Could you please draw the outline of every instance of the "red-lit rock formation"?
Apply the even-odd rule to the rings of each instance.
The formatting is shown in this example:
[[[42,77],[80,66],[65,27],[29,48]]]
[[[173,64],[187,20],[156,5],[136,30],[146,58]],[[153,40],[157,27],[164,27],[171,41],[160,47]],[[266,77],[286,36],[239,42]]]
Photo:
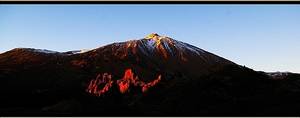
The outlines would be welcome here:
[[[121,93],[126,93],[124,92],[128,91],[129,87],[131,83],[131,82],[135,83],[137,78],[134,78],[133,74],[131,70],[132,69],[127,69],[124,74],[124,76],[121,80],[117,80],[117,83],[119,87],[119,89]]]
[[[150,88],[154,86],[160,82],[161,80],[161,75],[159,75],[158,78],[153,81],[143,85],[142,87],[142,91],[145,92]]]
[[[144,81],[139,80],[137,76],[134,77],[134,74],[131,69],[127,69],[124,74],[124,76],[121,80],[117,80],[117,84],[119,85],[119,89],[121,93],[124,93],[128,91],[131,84],[134,86],[141,87],[142,91],[145,92],[150,88],[154,86],[158,83],[159,83],[161,79],[161,75],[158,76],[158,78],[148,83],[142,82]]]
[[[150,82],[146,83],[138,79],[138,76],[134,76],[134,74],[131,69],[126,69],[126,70],[122,79],[117,80],[117,84],[119,88],[120,93],[125,94],[123,93],[129,92],[130,86],[140,87],[142,92],[145,92],[150,88],[156,85],[160,82],[161,78],[161,75],[158,76],[158,78]],[[96,96],[100,96],[109,91],[114,81],[112,80],[112,76],[106,73],[104,73],[101,77],[101,74],[98,74],[97,78],[90,81],[89,85],[86,91],[91,94]],[[99,87],[102,86],[104,87]]]
[[[111,75],[110,75],[106,73],[104,73],[101,77],[101,74],[98,74],[97,78],[90,81],[89,85],[87,89],[87,93],[88,92],[94,95],[99,96],[100,96],[106,92],[109,91],[109,90],[112,86],[113,81],[111,79]],[[102,88],[98,87],[102,85],[103,86]]]

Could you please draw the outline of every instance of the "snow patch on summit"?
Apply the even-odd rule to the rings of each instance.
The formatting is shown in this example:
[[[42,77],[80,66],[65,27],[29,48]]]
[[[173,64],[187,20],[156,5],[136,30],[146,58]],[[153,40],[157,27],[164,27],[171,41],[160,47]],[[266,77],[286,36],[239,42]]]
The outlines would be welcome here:
[[[147,48],[152,51],[155,49],[155,45],[156,41],[154,40],[148,39],[146,45]]]

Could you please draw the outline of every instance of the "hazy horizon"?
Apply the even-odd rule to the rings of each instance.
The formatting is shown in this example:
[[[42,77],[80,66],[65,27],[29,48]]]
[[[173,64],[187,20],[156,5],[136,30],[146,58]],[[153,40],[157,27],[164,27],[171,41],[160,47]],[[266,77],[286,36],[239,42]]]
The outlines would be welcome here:
[[[140,39],[153,32],[173,38],[173,39],[185,42],[230,60],[238,64],[243,65],[258,71],[265,71],[269,72],[280,71],[286,71],[300,73],[300,56],[298,51],[300,51],[300,23],[300,9],[299,5],[0,5],[0,53],[19,47],[45,49],[62,52],[67,51],[83,49],[91,49],[106,45],[115,42],[120,42],[135,39]]]

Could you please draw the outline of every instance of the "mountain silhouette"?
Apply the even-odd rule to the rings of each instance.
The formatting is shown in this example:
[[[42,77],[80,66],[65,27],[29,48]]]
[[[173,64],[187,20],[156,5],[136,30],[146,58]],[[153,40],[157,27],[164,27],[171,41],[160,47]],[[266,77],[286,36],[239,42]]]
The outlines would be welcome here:
[[[42,49],[24,48],[17,48],[0,54],[0,114],[4,116],[123,116],[262,116],[299,115],[298,109],[300,108],[299,100],[300,96],[300,75],[295,73],[268,73],[260,71],[256,71],[238,64],[192,45],[164,36],[153,33],[141,39],[114,43],[91,50],[80,50],[64,52],[59,52]]]

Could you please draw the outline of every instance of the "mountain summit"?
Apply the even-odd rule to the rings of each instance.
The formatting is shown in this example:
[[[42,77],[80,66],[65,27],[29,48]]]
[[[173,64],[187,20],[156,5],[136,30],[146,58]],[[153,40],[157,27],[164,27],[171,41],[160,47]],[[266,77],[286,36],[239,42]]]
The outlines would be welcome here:
[[[136,40],[131,40],[129,41],[110,44],[81,54],[79,56],[87,62],[91,62],[85,59],[95,60],[99,65],[105,65],[109,63],[111,65],[106,65],[112,68],[114,68],[122,66],[126,64],[126,67],[130,68],[132,67],[141,69],[147,71],[168,71],[171,73],[186,73],[183,74],[192,77],[198,77],[211,72],[215,71],[224,66],[229,65],[236,65],[236,64],[228,60],[218,56],[199,48],[183,42],[165,36],[161,36],[155,33],[152,33],[144,38]],[[97,65],[91,65],[92,67]]]
[[[153,39],[155,37],[161,37],[156,33],[152,33],[148,35],[144,38],[147,39]]]

